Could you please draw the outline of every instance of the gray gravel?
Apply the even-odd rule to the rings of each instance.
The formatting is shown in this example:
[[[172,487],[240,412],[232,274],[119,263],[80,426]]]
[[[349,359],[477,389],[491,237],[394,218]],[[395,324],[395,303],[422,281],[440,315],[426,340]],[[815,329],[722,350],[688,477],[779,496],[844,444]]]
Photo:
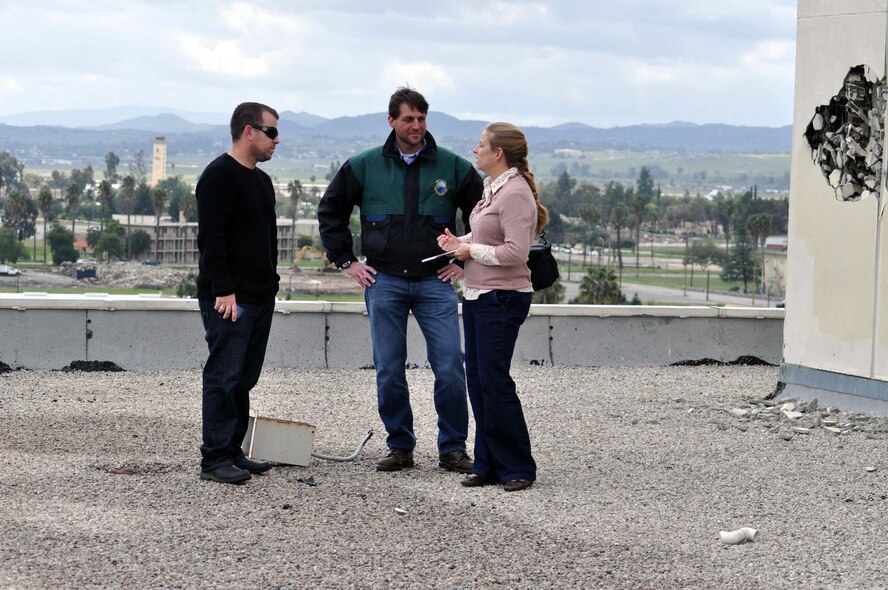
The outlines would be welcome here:
[[[377,431],[356,463],[313,462],[309,467],[280,467],[239,487],[199,481],[200,371],[89,373],[18,371],[0,374],[0,588],[311,588],[885,588],[888,584],[888,495],[885,434],[878,421],[837,435],[820,427],[784,441],[772,418],[755,420],[731,409],[748,408],[774,388],[777,374],[773,367],[568,368],[532,367],[515,370],[539,467],[539,481],[530,490],[507,495],[498,486],[464,489],[459,476],[438,469],[429,370],[409,370],[419,437],[416,469],[390,474],[376,473],[374,463],[384,450],[384,433],[376,415],[373,371],[267,370],[254,393],[254,407],[263,415],[316,423],[315,452],[348,456],[369,428]],[[757,528],[757,542],[722,546],[718,531]]]

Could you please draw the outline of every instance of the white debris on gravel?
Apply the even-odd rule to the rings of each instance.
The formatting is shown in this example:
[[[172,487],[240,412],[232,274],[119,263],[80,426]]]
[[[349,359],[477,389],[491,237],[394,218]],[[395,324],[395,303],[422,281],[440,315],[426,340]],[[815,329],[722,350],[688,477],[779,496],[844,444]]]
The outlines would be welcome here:
[[[309,467],[279,467],[238,487],[199,480],[200,371],[97,373],[16,370],[0,376],[0,588],[172,587],[183,588],[743,588],[874,588],[888,577],[883,538],[888,525],[888,477],[882,467],[887,441],[882,421],[794,402],[804,417],[788,419],[778,403],[760,399],[774,388],[778,372],[772,367],[577,368],[527,367],[514,370],[539,467],[538,482],[525,492],[505,493],[500,486],[462,488],[461,476],[438,469],[431,371],[409,370],[418,439],[415,468],[395,473],[375,472],[374,463],[383,454],[385,437],[376,412],[375,372],[367,370],[266,370],[254,392],[253,407],[263,415],[305,421],[317,425],[315,451],[348,455],[370,427],[378,432],[357,461],[345,464],[314,460]],[[765,534],[754,543],[724,545],[716,533],[752,526]],[[809,428],[811,432],[786,442],[775,437],[775,428]],[[835,437],[825,430],[828,419],[845,433]],[[748,411],[735,418],[732,408]]]

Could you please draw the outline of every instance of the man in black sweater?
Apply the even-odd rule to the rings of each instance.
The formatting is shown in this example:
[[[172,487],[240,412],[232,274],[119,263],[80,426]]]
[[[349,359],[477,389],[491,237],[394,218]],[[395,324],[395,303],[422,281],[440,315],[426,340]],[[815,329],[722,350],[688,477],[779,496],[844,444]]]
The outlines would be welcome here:
[[[280,277],[277,273],[277,237],[274,189],[270,177],[255,165],[270,159],[278,143],[277,112],[270,107],[257,103],[242,103],[234,111],[230,123],[232,148],[208,165],[197,182],[199,267],[197,293],[209,354],[203,373],[202,405],[203,433],[201,479],[227,483],[241,483],[271,468],[269,463],[254,461],[244,455],[241,446],[248,427],[249,393],[258,381],[263,364]]]

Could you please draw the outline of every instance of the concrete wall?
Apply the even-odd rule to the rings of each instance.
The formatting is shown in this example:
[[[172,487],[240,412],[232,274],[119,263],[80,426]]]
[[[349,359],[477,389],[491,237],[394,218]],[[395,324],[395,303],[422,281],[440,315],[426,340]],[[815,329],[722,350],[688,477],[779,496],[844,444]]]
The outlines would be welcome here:
[[[696,307],[534,305],[520,333],[513,362],[517,365],[533,364],[583,366],[651,366],[706,359],[728,362],[751,355],[775,365],[781,361],[784,310]],[[126,369],[143,370],[202,367],[207,352],[196,301],[128,296],[57,296],[0,294],[0,361],[12,366],[34,369],[61,369],[76,360],[111,361]],[[331,368],[373,367],[368,320],[363,303],[297,302],[278,301],[266,361],[268,367]],[[412,317],[408,325],[409,365],[428,367],[423,337]]]
[[[876,76],[883,77],[886,52],[886,0],[848,0],[840,3],[808,0],[799,1],[793,152],[790,202],[787,302],[785,358],[789,363],[857,376],[885,378],[888,374],[888,341],[875,332],[877,318],[882,316],[878,292],[884,289],[883,261],[879,263],[879,252],[884,249],[884,232],[880,232],[879,199],[873,198],[852,202],[839,201],[812,158],[812,152],[803,134],[818,105],[828,104],[839,91],[850,68],[859,64],[868,65]]]
[[[861,408],[865,398],[883,400],[888,389],[888,325],[885,318],[886,268],[886,228],[882,213],[886,196],[884,173],[875,185],[880,196],[863,191],[861,200],[849,201],[839,197],[812,156],[820,152],[813,150],[804,134],[817,109],[824,109],[843,88],[850,69],[862,64],[869,67],[875,81],[884,79],[886,59],[886,24],[888,0],[799,0],[789,226],[784,360],[780,380],[787,385],[786,396],[827,399],[832,392],[847,396],[842,405]],[[885,170],[885,138],[870,134],[876,147],[871,148],[867,139],[858,139],[868,157]],[[885,128],[884,112],[865,122],[864,129]],[[835,137],[841,137],[843,148],[851,136],[846,125]],[[854,119],[842,116],[835,118],[840,123]],[[841,169],[849,170],[847,158]]]

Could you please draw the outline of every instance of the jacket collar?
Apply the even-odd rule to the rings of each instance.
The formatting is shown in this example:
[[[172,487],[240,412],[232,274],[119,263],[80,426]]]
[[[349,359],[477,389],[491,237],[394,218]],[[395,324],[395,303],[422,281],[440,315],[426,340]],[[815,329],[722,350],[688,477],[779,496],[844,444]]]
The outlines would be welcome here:
[[[418,155],[417,159],[423,159],[435,161],[437,153],[437,145],[432,135],[427,131],[424,137],[425,141],[425,145]],[[398,148],[396,144],[395,133],[393,129],[382,147],[382,156],[395,159],[403,162]]]

